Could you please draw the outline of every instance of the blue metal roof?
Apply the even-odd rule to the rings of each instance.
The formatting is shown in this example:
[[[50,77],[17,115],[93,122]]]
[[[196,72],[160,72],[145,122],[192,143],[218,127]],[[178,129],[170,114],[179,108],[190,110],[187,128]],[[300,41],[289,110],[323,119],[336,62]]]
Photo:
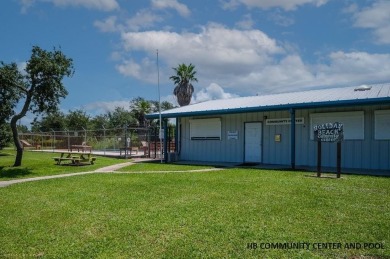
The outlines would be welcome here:
[[[348,106],[355,105],[380,104],[390,104],[390,83],[385,84],[365,85],[349,87],[326,89],[276,94],[257,96],[243,97],[228,99],[213,100],[172,109],[161,112],[162,118],[169,118],[208,115],[239,113],[277,110],[300,109],[323,107]],[[159,118],[159,113],[147,114],[146,118]]]

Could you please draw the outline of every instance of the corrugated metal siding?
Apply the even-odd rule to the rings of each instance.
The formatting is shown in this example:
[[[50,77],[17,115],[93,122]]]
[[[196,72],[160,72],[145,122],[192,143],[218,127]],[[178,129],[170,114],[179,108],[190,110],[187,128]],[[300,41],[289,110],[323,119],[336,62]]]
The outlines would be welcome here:
[[[222,141],[210,140],[206,140],[190,141],[189,117],[180,119],[182,130],[180,159],[196,161],[243,162],[244,158],[244,122],[263,122],[263,164],[277,164],[290,165],[291,140],[290,125],[267,126],[264,119],[266,115],[268,119],[283,118],[290,118],[290,113],[287,111],[273,111],[270,112],[245,113],[219,116],[222,122]],[[362,106],[339,108],[326,108],[296,111],[296,118],[303,117],[306,122],[302,125],[296,125],[296,166],[316,166],[317,160],[317,143],[310,139],[310,113],[336,112],[364,111],[364,140],[347,140],[342,142],[342,168],[374,169],[390,170],[390,140],[374,140],[374,111],[382,109],[390,109],[390,105]],[[336,144],[332,143],[323,143],[322,148],[322,165],[325,167],[336,167]],[[227,131],[238,131],[239,135],[239,140],[227,140]],[[274,138],[276,134],[281,134],[281,142],[275,142]]]
[[[263,137],[264,141],[263,148],[263,163],[272,164],[290,164],[290,125],[267,126],[264,121],[263,128]],[[286,111],[276,111],[274,112],[270,112],[265,115],[268,119],[285,118],[290,118],[290,113]],[[274,142],[275,134],[281,134],[281,142]]]
[[[367,106],[344,108],[335,108],[329,109],[325,108],[321,109],[305,110],[303,111],[305,119],[306,130],[302,131],[300,136],[297,129],[296,142],[296,153],[297,151],[296,162],[297,165],[312,166],[316,166],[317,158],[317,150],[316,143],[309,139],[310,113],[333,112],[364,111],[364,140],[346,140],[342,142],[342,167],[349,168],[390,170],[390,140],[375,140],[374,137],[374,111],[382,109],[390,109],[390,106]],[[336,144],[332,143],[323,143],[322,148],[322,165],[328,167],[335,167],[336,163]]]
[[[182,129],[181,146],[180,159],[184,160],[201,161],[227,161],[238,162],[242,160],[243,152],[243,145],[241,145],[243,134],[243,126],[238,121],[237,116],[232,115],[228,120],[225,116],[221,117],[222,127],[222,140],[190,140],[190,135],[189,118],[182,118],[180,121]],[[239,140],[227,140],[227,131],[236,131],[237,129],[239,136]]]

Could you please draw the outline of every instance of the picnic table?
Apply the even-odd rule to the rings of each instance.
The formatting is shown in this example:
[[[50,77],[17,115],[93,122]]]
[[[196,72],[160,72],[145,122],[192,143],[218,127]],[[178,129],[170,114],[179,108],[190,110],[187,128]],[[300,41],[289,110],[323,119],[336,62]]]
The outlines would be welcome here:
[[[77,149],[78,153],[79,152],[81,148],[82,152],[84,152],[88,150],[91,152],[92,150],[92,146],[82,145],[71,145],[70,151],[71,151],[72,153],[73,149]]]
[[[92,164],[96,161],[96,157],[92,157],[92,154],[90,153],[84,153],[66,152],[62,152],[60,156],[58,157],[53,157],[53,158],[57,165],[59,165],[64,161],[68,161],[72,164],[77,165],[81,165],[86,162]]]
[[[135,152],[137,155],[138,153],[138,149],[139,151],[138,147],[128,147],[126,148],[122,147],[124,148],[119,148],[120,152],[120,156],[122,156],[122,150],[126,156],[127,151],[131,151],[129,153],[131,156],[132,152]]]

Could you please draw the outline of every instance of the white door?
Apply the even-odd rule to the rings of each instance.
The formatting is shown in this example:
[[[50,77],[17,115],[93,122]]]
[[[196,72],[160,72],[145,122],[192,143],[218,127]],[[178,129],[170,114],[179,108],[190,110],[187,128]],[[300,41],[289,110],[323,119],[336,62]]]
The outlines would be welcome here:
[[[262,124],[261,122],[257,122],[255,123],[246,123],[245,126],[245,162],[258,162],[258,163],[262,162]]]

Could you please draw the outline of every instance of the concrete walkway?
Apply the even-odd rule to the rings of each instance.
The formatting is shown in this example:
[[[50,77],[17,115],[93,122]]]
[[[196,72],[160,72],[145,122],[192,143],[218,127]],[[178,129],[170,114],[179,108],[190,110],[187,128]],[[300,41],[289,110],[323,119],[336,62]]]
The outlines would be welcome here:
[[[93,171],[82,172],[76,173],[72,173],[56,175],[46,176],[31,178],[20,179],[5,181],[0,181],[0,188],[9,186],[13,184],[20,183],[36,181],[59,178],[69,177],[97,173],[161,173],[178,172],[176,173],[185,172],[202,172],[222,170],[222,168],[199,169],[195,170],[171,171],[153,171],[131,172],[115,172],[119,169],[128,166],[132,165],[138,162],[150,161],[150,159],[138,159],[132,162],[127,162],[113,165],[97,169]]]
[[[31,178],[20,179],[5,181],[0,181],[0,188],[8,186],[13,184],[27,182],[43,180],[50,179],[60,178],[69,177],[88,174],[97,173],[112,172],[121,168],[135,163],[133,162],[125,162],[127,163],[123,163],[105,167],[98,169],[94,171],[83,172],[75,173],[64,174],[56,175],[46,176]]]

